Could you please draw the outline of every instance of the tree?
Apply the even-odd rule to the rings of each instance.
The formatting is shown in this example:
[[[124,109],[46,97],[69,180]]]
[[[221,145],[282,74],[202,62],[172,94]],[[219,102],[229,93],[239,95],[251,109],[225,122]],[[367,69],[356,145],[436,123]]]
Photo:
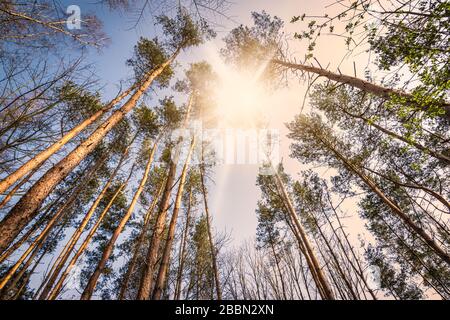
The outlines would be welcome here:
[[[148,66],[152,65],[152,69],[146,71],[146,76],[144,81],[139,82],[139,86],[131,97],[121,108],[117,110],[82,143],[73,151],[39,179],[34,185],[21,199],[1,222],[0,227],[2,235],[0,242],[0,252],[2,252],[5,248],[35,214],[37,209],[45,198],[62,178],[81,161],[86,155],[90,153],[106,134],[136,105],[137,101],[157,77],[161,75],[166,68],[171,64],[181,50],[193,45],[198,45],[202,40],[197,26],[192,22],[188,16],[180,12],[176,19],[172,20],[161,16],[160,21],[167,33],[169,38],[168,45],[175,50],[169,58],[161,47],[162,55],[156,56],[151,52],[146,56],[141,55],[139,51],[139,45],[136,53],[137,57],[137,61],[148,61]],[[184,36],[180,38],[180,33]],[[154,60],[163,58],[163,60]]]
[[[264,61],[269,60],[275,68],[279,68],[316,74],[317,75],[339,83],[346,84],[385,99],[393,99],[401,102],[406,105],[414,105],[416,111],[424,111],[429,113],[433,116],[439,116],[447,120],[450,115],[450,107],[449,103],[440,99],[428,99],[427,102],[418,101],[414,94],[404,92],[400,90],[396,90],[388,87],[384,87],[356,77],[331,72],[321,67],[316,67],[304,64],[294,63],[285,60],[281,42],[282,36],[281,32],[283,23],[278,17],[271,18],[265,11],[261,13],[252,12],[252,16],[254,21],[254,27],[247,27],[242,25],[232,30],[228,36],[224,39],[225,43],[225,47],[221,52],[228,60],[238,64],[250,66],[261,65]],[[277,72],[269,68],[269,75],[272,77],[277,76]]]

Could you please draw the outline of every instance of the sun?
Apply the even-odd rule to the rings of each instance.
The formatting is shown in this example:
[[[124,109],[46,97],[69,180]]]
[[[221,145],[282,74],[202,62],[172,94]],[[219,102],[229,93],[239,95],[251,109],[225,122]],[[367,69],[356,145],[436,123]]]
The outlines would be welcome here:
[[[267,90],[263,85],[261,79],[261,75],[265,67],[264,65],[260,66],[257,70],[238,70],[234,67],[226,64],[222,62],[219,67],[215,70],[218,77],[218,84],[215,91],[216,109],[216,116],[221,126],[246,129],[256,127],[262,121],[264,121],[265,111],[268,107],[269,99],[269,94]]]

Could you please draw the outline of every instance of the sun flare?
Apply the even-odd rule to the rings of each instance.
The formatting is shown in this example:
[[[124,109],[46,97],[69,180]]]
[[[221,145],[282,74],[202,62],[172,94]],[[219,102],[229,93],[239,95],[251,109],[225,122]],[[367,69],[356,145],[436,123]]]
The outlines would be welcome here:
[[[252,128],[257,126],[264,120],[269,101],[269,94],[261,80],[261,76],[266,66],[262,65],[256,70],[249,71],[247,70],[238,70],[222,61],[215,71],[218,77],[218,85],[215,91],[216,109],[216,115],[219,120],[219,125],[226,127]]]

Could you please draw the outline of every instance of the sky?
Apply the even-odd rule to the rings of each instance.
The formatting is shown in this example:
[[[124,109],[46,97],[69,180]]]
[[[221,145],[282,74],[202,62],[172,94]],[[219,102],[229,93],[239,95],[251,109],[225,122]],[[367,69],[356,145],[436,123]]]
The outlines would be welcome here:
[[[258,172],[258,164],[224,164],[214,167],[213,181],[209,182],[210,209],[216,231],[225,232],[231,236],[231,244],[236,245],[255,236],[257,221],[255,210],[260,191],[255,185]],[[80,5],[82,15],[93,11],[103,21],[105,33],[111,38],[108,47],[99,53],[95,52],[90,58],[103,87],[105,100],[116,95],[120,87],[121,80],[131,77],[131,71],[124,63],[132,54],[133,47],[140,36],[152,37],[159,33],[151,17],[144,18],[135,28],[133,21],[136,15],[105,10],[90,1],[76,1],[72,0],[67,3]],[[335,1],[325,0],[277,0],[244,0],[232,2],[225,13],[229,18],[218,16],[210,18],[216,23],[217,35],[216,39],[193,49],[184,52],[177,58],[179,74],[189,63],[205,60],[217,68],[220,63],[217,53],[223,44],[222,39],[231,29],[242,23],[251,25],[251,12],[264,10],[268,13],[280,17],[285,23],[286,37],[292,38],[293,33],[299,31],[300,25],[289,23],[293,15],[305,13],[309,15],[322,15],[326,12],[332,13],[343,8],[336,6],[328,6]],[[282,160],[286,171],[295,177],[303,167],[298,162],[289,157],[290,140],[286,137],[287,131],[285,123],[291,121],[301,110],[307,84],[297,79],[291,79],[288,87],[265,95],[265,115],[270,121],[267,128],[280,132],[280,151],[279,156]],[[357,65],[356,74],[362,77],[364,73],[362,66],[367,66],[368,56],[362,49],[346,60],[341,60],[347,52],[343,39],[338,37],[325,37],[317,43],[316,57],[322,66],[327,66],[334,72],[338,66],[342,73],[352,74],[355,72],[353,62]],[[290,59],[301,60],[305,53],[305,44],[294,40],[289,42]],[[150,104],[155,103],[164,96],[165,92],[152,92],[150,96]],[[348,206],[349,214],[353,216],[357,214],[354,204]],[[362,224],[355,220],[353,230],[357,231],[361,230]],[[322,176],[328,176],[329,172],[323,171]],[[358,232],[354,232],[355,240]],[[305,110],[309,109],[306,102]]]
[[[219,95],[223,101],[221,108],[225,115],[235,113],[242,115],[243,108],[248,108],[253,111],[257,110],[268,122],[266,128],[279,133],[279,152],[278,157],[282,162],[286,172],[295,178],[305,167],[295,160],[289,157],[291,141],[285,136],[288,132],[285,123],[292,121],[305,105],[303,112],[308,112],[308,104],[304,102],[306,83],[296,78],[289,79],[289,85],[274,91],[251,87],[256,76],[242,74],[224,63],[218,53],[223,44],[223,39],[229,31],[240,24],[252,25],[251,12],[265,11],[282,19],[285,23],[285,32],[289,42],[289,59],[302,60],[306,52],[304,43],[291,39],[294,32],[299,31],[300,25],[288,23],[295,14],[323,15],[325,11],[331,14],[340,11],[342,7],[328,7],[334,0],[243,0],[232,2],[225,13],[228,18],[220,16],[210,18],[216,23],[217,38],[198,47],[182,52],[177,59],[177,78],[181,78],[190,63],[206,60],[221,77],[223,81],[223,88],[219,88]],[[260,194],[256,184],[259,167],[248,159],[242,163],[237,163],[237,147],[225,143],[228,156],[232,155],[236,159],[215,166],[211,176],[212,180],[208,182],[209,205],[214,231],[229,236],[228,251],[246,242],[255,238],[257,224],[256,207]],[[105,102],[116,96],[124,81],[133,77],[132,70],[125,65],[125,61],[132,56],[134,46],[141,36],[151,38],[159,34],[160,30],[156,28],[150,14],[136,26],[132,23],[137,15],[108,10],[95,0],[82,1],[78,0],[61,0],[62,6],[79,5],[82,17],[94,12],[103,23],[103,31],[110,37],[109,45],[100,51],[92,50],[87,57],[87,61],[91,64],[102,91],[102,97]],[[363,77],[369,58],[362,48],[344,61],[343,58],[348,52],[343,39],[339,37],[325,37],[318,41],[315,56],[322,66],[328,66],[329,70],[336,71],[338,66],[342,73]],[[363,237],[371,237],[364,232],[363,223],[358,217],[357,208],[355,201],[346,201],[343,206],[345,210],[347,230],[350,234],[350,239],[354,244],[358,244],[359,234]],[[167,91],[150,91],[146,102],[151,106],[155,106],[167,94],[174,94]],[[31,280],[34,286],[38,286],[47,266],[45,262]],[[220,129],[236,134],[236,128],[228,127],[226,121]],[[328,169],[319,169],[319,174],[326,179],[332,172]],[[257,96],[248,97],[243,93],[249,86]],[[66,298],[77,297],[78,293],[70,289],[66,294]],[[187,98],[179,95],[175,97],[178,103],[185,103]],[[71,235],[73,230],[68,230],[63,244]],[[129,231],[125,230],[119,239],[119,244]],[[53,258],[57,256],[62,246],[54,253]],[[253,113],[248,113],[250,120]],[[120,259],[117,264],[125,262]],[[140,176],[138,171],[134,177]]]

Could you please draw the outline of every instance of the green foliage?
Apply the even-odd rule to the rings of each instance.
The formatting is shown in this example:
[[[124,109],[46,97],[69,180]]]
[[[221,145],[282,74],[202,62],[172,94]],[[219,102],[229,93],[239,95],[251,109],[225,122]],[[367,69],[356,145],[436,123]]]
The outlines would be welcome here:
[[[163,31],[166,36],[165,46],[166,46],[173,51],[193,46],[197,46],[202,43],[204,39],[208,39],[216,35],[214,33],[205,22],[201,25],[196,24],[187,12],[183,8],[179,8],[175,17],[171,18],[165,15],[158,16],[156,19],[158,24],[162,27]]]
[[[158,102],[161,104],[156,108],[156,112],[161,122],[164,127],[173,129],[178,128],[181,123],[183,119],[183,115],[175,103],[173,97],[166,97]]]
[[[273,18],[263,10],[262,13],[252,12],[252,16],[254,25],[251,27],[241,25],[235,28],[224,38],[225,46],[221,51],[226,60],[235,64],[242,68],[254,68],[260,65],[262,61],[276,57],[280,52],[280,45],[283,23],[281,19],[275,16]]]
[[[159,124],[158,117],[155,111],[154,111],[142,103],[141,105],[134,110],[133,117],[134,122],[137,131],[142,132],[144,136],[150,138],[155,137],[158,132],[159,128]]]
[[[68,81],[58,88],[57,91],[58,100],[61,101],[62,110],[70,123],[77,124],[81,121],[87,118],[96,112],[100,110],[103,106],[100,100],[100,95],[98,92],[92,93],[74,82]]]
[[[134,49],[134,57],[128,60],[127,61],[127,65],[132,67],[135,73],[135,75],[138,81],[142,79],[145,75],[158,67],[169,59],[169,55],[160,43],[157,37],[151,40],[146,38],[141,37]],[[160,74],[156,80],[160,88],[168,86],[174,72],[170,66],[167,66],[161,74]]]

